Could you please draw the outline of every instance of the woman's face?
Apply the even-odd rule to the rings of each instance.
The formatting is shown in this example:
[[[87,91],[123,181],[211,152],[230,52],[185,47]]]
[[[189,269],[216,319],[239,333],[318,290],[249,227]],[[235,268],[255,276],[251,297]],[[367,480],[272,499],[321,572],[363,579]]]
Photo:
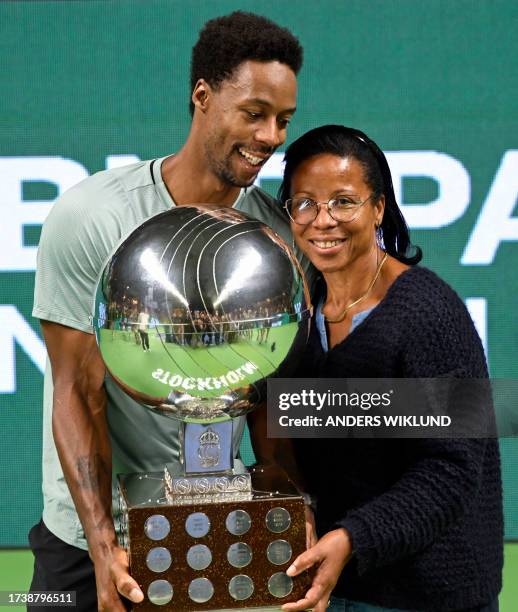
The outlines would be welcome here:
[[[337,221],[330,216],[325,205],[321,204],[319,212],[315,220],[307,225],[301,225],[291,221],[291,229],[296,243],[317,269],[323,272],[333,272],[343,269],[359,258],[366,257],[376,252],[375,228],[382,223],[384,205],[384,199],[382,195],[378,200],[370,199],[358,209],[358,213],[354,220],[347,222]],[[302,162],[293,173],[291,184],[291,197],[304,196],[321,203],[326,202],[339,195],[345,195],[357,202],[362,202],[371,196],[372,190],[364,179],[363,166],[353,157],[341,157],[331,154],[319,154]]]

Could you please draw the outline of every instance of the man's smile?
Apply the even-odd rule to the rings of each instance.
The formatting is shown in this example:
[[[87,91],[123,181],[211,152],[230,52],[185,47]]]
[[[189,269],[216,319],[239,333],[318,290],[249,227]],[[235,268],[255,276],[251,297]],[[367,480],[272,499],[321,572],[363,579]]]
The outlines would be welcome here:
[[[239,154],[247,160],[250,164],[254,166],[258,166],[265,163],[270,156],[270,154],[266,154],[255,151],[252,152],[244,147],[239,147],[238,150]]]

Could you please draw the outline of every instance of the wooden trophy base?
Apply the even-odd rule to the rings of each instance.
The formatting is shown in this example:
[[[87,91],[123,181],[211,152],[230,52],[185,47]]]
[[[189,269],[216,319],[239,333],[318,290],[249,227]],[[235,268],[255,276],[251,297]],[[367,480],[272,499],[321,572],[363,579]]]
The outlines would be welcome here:
[[[296,601],[304,596],[310,586],[312,577],[308,571],[292,579],[286,576],[285,572],[294,559],[306,549],[304,501],[279,468],[258,466],[250,469],[253,490],[246,499],[212,502],[176,503],[165,496],[163,473],[119,475],[121,506],[122,544],[128,548],[131,573],[146,596],[143,602],[134,606],[138,611],[173,610],[177,612],[196,612],[220,610],[278,610],[284,603]]]

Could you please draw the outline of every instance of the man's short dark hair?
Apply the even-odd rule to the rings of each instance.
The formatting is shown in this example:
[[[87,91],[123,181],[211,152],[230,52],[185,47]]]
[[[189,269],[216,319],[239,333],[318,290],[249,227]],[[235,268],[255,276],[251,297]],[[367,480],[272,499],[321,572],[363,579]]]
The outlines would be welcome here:
[[[279,26],[267,18],[248,12],[237,11],[225,16],[216,18],[207,22],[201,31],[199,38],[192,51],[191,68],[191,94],[199,78],[203,79],[212,87],[217,89],[221,82],[232,77],[233,73],[240,64],[248,60],[264,61],[277,61],[290,67],[296,75],[303,62],[303,50],[297,38],[288,30]],[[191,99],[190,106],[191,116],[195,110]]]

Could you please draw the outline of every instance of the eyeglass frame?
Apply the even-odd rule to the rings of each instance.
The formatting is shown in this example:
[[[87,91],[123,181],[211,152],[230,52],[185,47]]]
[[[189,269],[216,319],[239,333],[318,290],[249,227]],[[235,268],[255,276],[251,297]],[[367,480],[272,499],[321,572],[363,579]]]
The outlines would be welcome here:
[[[331,212],[331,202],[336,201],[337,197],[331,198],[327,201],[328,202],[315,200],[311,198],[306,198],[316,205],[316,213],[313,219],[305,223],[297,222],[292,216],[289,209],[289,203],[292,202],[293,198],[288,198],[285,202],[283,206],[291,220],[298,225],[307,225],[315,221],[320,213],[320,208],[322,205],[326,205],[328,215],[335,221],[339,223],[350,223],[356,219],[362,206],[376,194],[373,192],[365,199],[355,204],[357,213],[350,219],[346,221],[336,219]],[[343,193],[338,195],[344,195]]]

